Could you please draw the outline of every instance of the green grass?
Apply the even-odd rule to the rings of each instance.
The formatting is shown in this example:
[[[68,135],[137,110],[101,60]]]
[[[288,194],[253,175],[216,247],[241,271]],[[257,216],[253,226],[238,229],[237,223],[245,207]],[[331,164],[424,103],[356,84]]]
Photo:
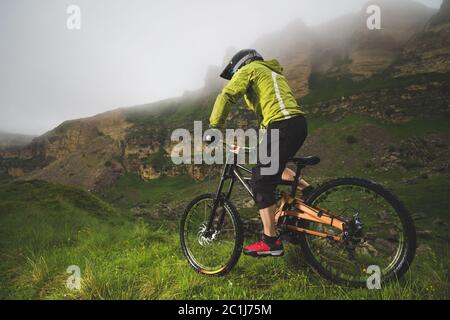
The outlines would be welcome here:
[[[360,81],[355,81],[348,77],[332,78],[321,75],[312,75],[309,80],[310,91],[308,95],[300,99],[301,104],[311,104],[349,96],[355,94],[369,92],[384,89],[390,89],[409,86],[408,85],[423,83],[428,83],[432,81],[449,81],[450,74],[432,74],[412,76],[398,78],[392,77],[387,70],[384,74],[376,75],[368,79]]]
[[[108,203],[84,191],[42,182],[4,184],[0,186],[0,256],[0,299],[216,299],[444,299],[448,299],[448,262],[433,249],[419,252],[412,268],[403,281],[389,285],[381,290],[349,289],[333,285],[321,279],[306,266],[296,248],[288,245],[286,257],[280,259],[256,260],[243,256],[232,273],[224,278],[207,278],[197,274],[189,268],[180,250],[177,227],[162,220],[135,218],[120,213]],[[187,178],[165,178],[147,183],[139,182],[135,177],[129,176],[120,181],[122,190],[129,190],[128,196],[137,192],[133,201],[144,201],[150,196],[153,202],[165,199],[164,192],[178,190],[183,202],[188,201],[195,192],[189,190],[188,185],[201,193],[206,186],[205,182],[193,185]],[[78,265],[81,269],[81,289],[72,291],[66,288],[67,268],[71,265]],[[430,194],[435,192],[437,187],[443,181],[436,181],[436,186],[428,190]],[[444,200],[435,204],[440,207],[448,205]],[[157,185],[161,190],[156,194],[146,190],[155,190]],[[440,199],[441,194],[437,194],[435,199]]]
[[[198,92],[193,92],[177,98],[171,99],[153,104],[130,108],[126,110],[127,118],[132,123],[145,127],[158,127],[165,126],[175,128],[191,126],[194,120],[202,120],[206,121],[209,117],[216,94],[216,92],[205,94]]]
[[[162,171],[167,167],[168,167],[172,164],[169,156],[165,150],[163,149],[159,149],[159,151],[141,160],[142,164],[151,166],[158,171]]]
[[[189,192],[192,186],[193,180],[191,177],[183,176],[173,178],[163,177],[159,179],[147,181],[143,181],[138,175],[130,173],[121,177],[117,183],[103,194],[106,200],[119,207],[128,208],[139,203],[143,203],[154,204],[162,202],[171,202],[181,192]]]
[[[308,116],[308,137],[305,145],[320,145],[320,149],[315,148],[307,151],[304,147],[299,154],[314,153],[322,157],[322,163],[316,167],[307,169],[305,173],[308,178],[318,176],[332,177],[341,176],[361,176],[372,179],[384,179],[384,174],[374,171],[379,165],[377,161],[383,155],[380,153],[398,152],[405,149],[403,145],[405,139],[414,138],[423,139],[425,145],[430,148],[429,144],[433,136],[446,137],[450,129],[449,121],[441,117],[415,118],[407,122],[391,125],[368,116],[354,114],[350,114],[337,121],[331,118],[320,116]],[[414,158],[402,158],[401,163],[404,170],[390,170],[387,175],[401,180],[415,176],[426,169],[422,160]],[[444,142],[441,147],[434,146],[431,153],[441,152],[446,146]],[[445,160],[441,158],[442,166]]]
[[[338,121],[333,121],[332,117],[308,115],[308,131],[310,135],[320,128],[339,128],[346,129],[350,128],[357,129],[362,126],[369,125],[380,127],[388,134],[398,139],[414,136],[421,136],[432,133],[446,132],[450,132],[450,123],[447,118],[439,117],[434,117],[431,115],[427,117],[416,117],[406,122],[393,125],[374,118],[367,115],[350,114]]]
[[[423,118],[417,117],[407,122],[394,125],[390,125],[383,123],[378,122],[378,125],[385,129],[388,133],[398,138],[403,138],[413,136],[422,136],[426,134],[440,132],[450,132],[450,123],[447,118],[441,117],[432,117]]]

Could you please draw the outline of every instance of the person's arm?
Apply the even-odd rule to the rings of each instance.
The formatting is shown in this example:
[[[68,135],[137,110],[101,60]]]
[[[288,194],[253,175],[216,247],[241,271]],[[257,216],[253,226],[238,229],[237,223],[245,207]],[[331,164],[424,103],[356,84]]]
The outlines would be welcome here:
[[[215,102],[213,110],[210,117],[210,126],[215,128],[223,124],[229,113],[231,109],[231,105],[234,104],[246,93],[251,80],[251,75],[252,69],[244,67],[238,71],[224,88],[217,98]]]

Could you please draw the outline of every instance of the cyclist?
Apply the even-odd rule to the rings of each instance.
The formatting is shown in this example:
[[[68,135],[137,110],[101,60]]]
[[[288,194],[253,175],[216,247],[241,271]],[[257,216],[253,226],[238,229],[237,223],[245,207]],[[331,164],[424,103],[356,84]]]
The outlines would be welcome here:
[[[307,124],[303,112],[297,102],[285,78],[282,73],[283,69],[277,60],[266,61],[255,49],[246,49],[236,53],[223,71],[220,76],[229,81],[217,98],[210,119],[210,127],[216,128],[223,124],[230,111],[232,105],[236,103],[240,97],[244,97],[248,107],[256,113],[262,127],[266,132],[261,143],[267,143],[267,147],[270,153],[271,147],[271,135],[272,129],[279,129],[278,149],[279,153],[279,168],[275,175],[262,175],[261,169],[271,164],[262,164],[259,159],[257,164],[252,170],[251,185],[264,227],[260,241],[244,248],[244,253],[253,257],[270,256],[282,256],[284,252],[282,241],[277,234],[275,220],[276,202],[274,191],[280,180],[293,180],[295,175],[293,171],[286,168],[287,160],[295,155],[305,141],[307,134]],[[306,181],[300,180],[299,187],[305,196],[314,189]]]

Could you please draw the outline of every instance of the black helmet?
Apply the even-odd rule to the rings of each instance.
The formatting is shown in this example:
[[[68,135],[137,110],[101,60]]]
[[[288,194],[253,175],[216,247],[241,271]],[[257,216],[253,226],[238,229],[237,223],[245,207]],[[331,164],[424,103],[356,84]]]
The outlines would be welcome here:
[[[244,49],[235,54],[231,60],[227,65],[220,75],[220,77],[225,78],[223,79],[231,80],[231,79],[236,72],[249,60],[253,61],[256,60],[263,60],[263,58],[256,50],[252,49]]]

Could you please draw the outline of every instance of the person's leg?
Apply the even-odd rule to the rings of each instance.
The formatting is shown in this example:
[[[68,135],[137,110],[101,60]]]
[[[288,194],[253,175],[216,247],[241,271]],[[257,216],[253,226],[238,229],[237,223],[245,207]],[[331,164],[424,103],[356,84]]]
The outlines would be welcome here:
[[[244,248],[244,254],[255,256],[280,256],[284,254],[283,244],[276,232],[275,216],[276,206],[276,201],[274,191],[281,178],[285,170],[288,159],[294,155],[299,149],[303,143],[307,135],[306,128],[306,122],[302,119],[294,119],[279,122],[269,126],[267,133],[264,137],[262,143],[266,143],[267,149],[272,156],[272,150],[278,150],[278,169],[276,174],[272,175],[262,175],[261,168],[269,165],[262,165],[258,158],[258,163],[252,170],[252,176],[251,183],[253,191],[255,195],[255,201],[259,209],[264,229],[263,235],[260,241]],[[271,135],[271,128],[279,130],[279,138],[272,142]],[[293,173],[291,180],[295,175]]]
[[[266,208],[262,209],[259,210],[261,218],[263,225],[264,226],[263,231],[265,235],[271,237],[277,237],[275,219],[275,213],[276,207],[277,206],[273,205]]]
[[[275,221],[276,201],[274,191],[281,178],[282,172],[286,164],[282,157],[278,162],[279,167],[273,175],[266,175],[262,172],[265,167],[270,167],[271,163],[267,164],[262,164],[258,158],[258,164],[252,168],[252,177],[250,183],[254,196],[255,201],[260,213],[261,218],[263,225],[263,232],[259,241],[249,245],[244,248],[243,253],[247,255],[255,257],[270,256],[281,257],[284,253],[283,245],[277,234]],[[278,145],[280,140],[272,142],[270,136],[272,130],[268,129],[262,143],[266,143],[270,154],[272,155],[271,150],[280,149]],[[274,149],[272,149],[273,144],[277,144]]]
[[[293,181],[295,176],[295,172],[292,170],[286,167],[282,174],[282,180],[289,181]],[[303,190],[311,185],[306,181],[303,179],[302,178],[299,182],[298,188],[301,190]]]
[[[261,236],[260,241],[250,245],[246,246],[243,251],[244,254],[254,257],[266,257],[268,256],[279,257],[283,256],[284,252],[283,244],[276,232],[275,215],[275,204],[270,206],[259,210],[264,228],[263,234]]]

